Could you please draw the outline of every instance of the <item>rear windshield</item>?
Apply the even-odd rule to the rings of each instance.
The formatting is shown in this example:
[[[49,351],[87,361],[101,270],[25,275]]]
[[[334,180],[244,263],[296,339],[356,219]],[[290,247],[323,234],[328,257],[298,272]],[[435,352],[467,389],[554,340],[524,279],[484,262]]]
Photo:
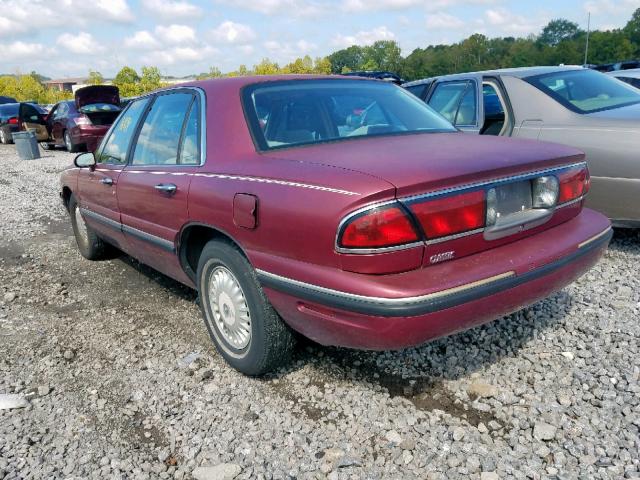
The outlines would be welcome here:
[[[356,137],[457,131],[454,127],[424,103],[401,88],[382,82],[356,80],[294,80],[292,81],[270,82],[251,85],[243,90],[243,102],[254,138],[261,150],[349,139]]]
[[[98,103],[94,104],[85,105],[79,109],[84,113],[108,112],[117,112],[122,109],[118,106],[113,104],[105,103]]]
[[[18,113],[19,108],[19,104],[15,103],[16,104],[12,104],[0,105],[0,114],[3,116],[16,116]]]
[[[525,80],[573,111],[583,114],[612,109],[630,105],[640,103],[640,92],[621,83],[608,75],[589,69],[583,70],[571,70],[557,72],[530,77]]]

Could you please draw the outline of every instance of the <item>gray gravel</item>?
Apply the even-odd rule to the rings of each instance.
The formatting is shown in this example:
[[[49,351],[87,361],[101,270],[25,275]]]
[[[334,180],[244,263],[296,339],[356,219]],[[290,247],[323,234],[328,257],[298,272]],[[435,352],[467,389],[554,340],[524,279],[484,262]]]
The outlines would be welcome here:
[[[0,479],[79,479],[350,478],[603,479],[640,478],[640,321],[640,233],[618,231],[607,255],[593,271],[563,291],[519,313],[481,327],[413,349],[397,352],[373,353],[303,345],[290,368],[264,380],[249,379],[231,370],[213,350],[201,321],[194,292],[124,256],[93,264],[79,257],[67,219],[58,199],[58,175],[73,157],[65,152],[48,152],[42,160],[18,162],[13,145],[0,147],[0,394],[17,395],[29,402],[25,408],[0,410]]]

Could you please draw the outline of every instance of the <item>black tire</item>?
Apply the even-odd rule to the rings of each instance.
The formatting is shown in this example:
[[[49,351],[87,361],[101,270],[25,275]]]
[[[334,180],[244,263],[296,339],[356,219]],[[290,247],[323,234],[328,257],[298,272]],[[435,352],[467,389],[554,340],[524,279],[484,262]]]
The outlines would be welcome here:
[[[264,294],[252,267],[241,251],[230,242],[219,240],[211,240],[205,245],[199,260],[197,275],[197,284],[202,312],[209,334],[218,351],[233,368],[247,375],[258,376],[273,371],[289,362],[295,343],[293,333],[275,311]],[[250,335],[246,346],[239,348],[230,342],[228,333],[223,333],[215,320],[210,293],[210,289],[214,273],[225,275],[230,272],[243,294],[242,304],[248,311],[250,319]],[[217,299],[214,307],[218,309],[219,322],[225,323],[220,306],[224,301],[221,293]],[[231,316],[233,324],[239,323],[236,309],[232,307]]]
[[[77,245],[82,256],[89,260],[98,260],[107,257],[107,245],[95,232],[92,228],[85,223],[79,210],[79,206],[74,196],[72,194],[68,204],[70,217]],[[78,225],[78,216],[84,225]],[[86,238],[83,233],[84,229],[86,229]]]
[[[12,144],[13,142],[12,136],[10,131],[6,128],[1,128],[0,131],[0,143],[5,144]]]
[[[80,151],[80,149],[79,145],[74,144],[69,132],[65,131],[63,135],[63,139],[66,149],[71,153],[76,153]]]

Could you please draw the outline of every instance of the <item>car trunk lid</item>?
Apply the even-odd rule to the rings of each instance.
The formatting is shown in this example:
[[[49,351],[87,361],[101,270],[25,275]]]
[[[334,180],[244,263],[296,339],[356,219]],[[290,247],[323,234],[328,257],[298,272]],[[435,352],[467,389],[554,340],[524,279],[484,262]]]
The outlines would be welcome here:
[[[88,105],[103,103],[119,106],[120,102],[119,91],[118,87],[107,85],[94,85],[78,89],[75,93],[75,103],[76,107],[79,111],[84,107]]]
[[[458,133],[426,134],[372,137],[286,149],[273,153],[274,156],[333,166],[362,172],[388,181],[396,187],[398,197],[417,195],[468,184],[489,181],[499,178],[527,173],[577,162],[584,160],[584,155],[574,148],[555,144],[519,139],[508,139],[500,137],[484,137]]]

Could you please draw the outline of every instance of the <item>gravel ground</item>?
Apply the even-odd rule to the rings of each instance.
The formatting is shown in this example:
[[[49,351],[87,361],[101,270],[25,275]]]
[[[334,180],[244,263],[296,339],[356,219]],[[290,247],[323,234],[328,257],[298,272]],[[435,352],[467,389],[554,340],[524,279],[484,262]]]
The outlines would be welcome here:
[[[618,231],[604,260],[573,286],[523,311],[489,324],[415,349],[382,353],[358,352],[309,344],[302,346],[290,368],[266,379],[246,378],[227,367],[211,346],[198,310],[196,293],[125,256],[92,264],[78,254],[67,218],[58,198],[58,175],[73,157],[65,152],[49,152],[39,161],[18,161],[13,146],[0,146],[0,394],[14,394],[27,399],[25,408],[0,410],[0,479],[81,479],[354,478],[603,479],[640,478],[640,275],[640,232]]]

